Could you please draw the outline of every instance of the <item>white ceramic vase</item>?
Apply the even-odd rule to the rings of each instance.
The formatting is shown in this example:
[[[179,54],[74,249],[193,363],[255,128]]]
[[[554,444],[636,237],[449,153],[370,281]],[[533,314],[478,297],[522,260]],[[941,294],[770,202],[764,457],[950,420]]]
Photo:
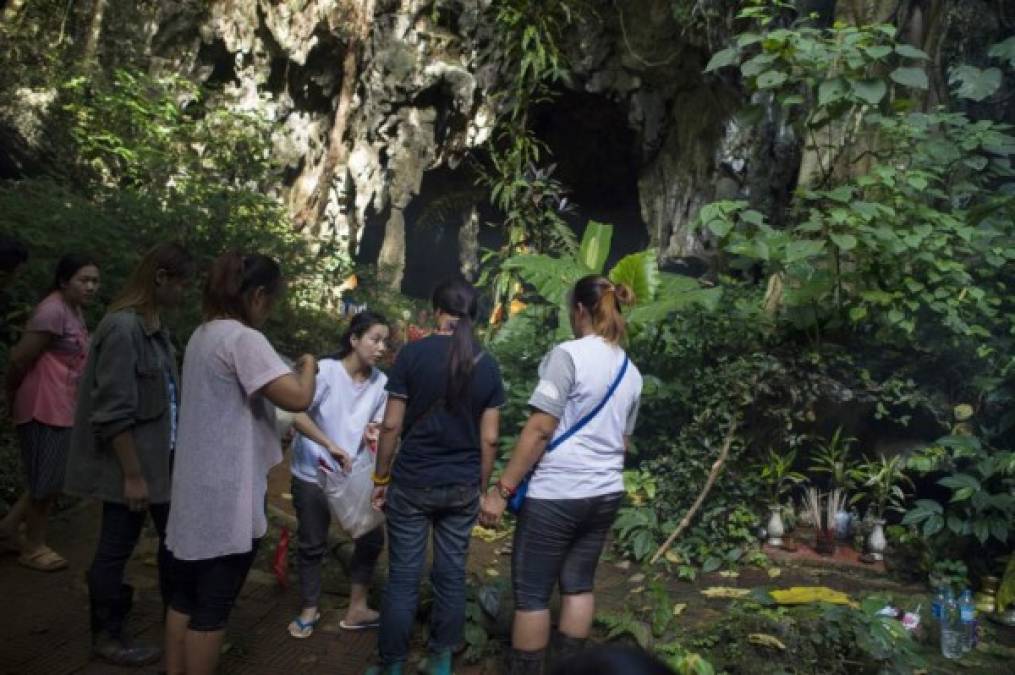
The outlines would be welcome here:
[[[766,527],[768,537],[767,544],[774,547],[778,547],[782,546],[785,530],[781,515],[781,506],[775,505],[770,507],[770,517]]]
[[[875,519],[873,522],[873,528],[869,536],[868,543],[868,550],[871,556],[874,560],[881,561],[884,559],[884,554],[887,544],[883,528],[885,524],[884,519]]]

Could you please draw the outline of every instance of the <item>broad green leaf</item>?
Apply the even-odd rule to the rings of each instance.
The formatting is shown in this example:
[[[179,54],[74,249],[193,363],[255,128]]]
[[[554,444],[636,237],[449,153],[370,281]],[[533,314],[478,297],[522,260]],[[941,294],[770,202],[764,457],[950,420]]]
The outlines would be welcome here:
[[[847,233],[830,233],[829,237],[838,248],[843,251],[849,251],[855,248],[858,243],[857,239],[854,235]]]
[[[754,77],[765,71],[777,58],[775,54],[762,53],[748,60],[741,65],[741,72],[744,77]]]
[[[761,213],[753,209],[746,209],[740,213],[740,218],[745,222],[758,226],[762,226],[765,221],[764,215]]]
[[[737,62],[739,58],[739,53],[737,49],[731,47],[721,50],[713,55],[709,61],[704,72],[711,72],[718,69],[729,66]]]
[[[929,60],[929,56],[922,50],[907,44],[900,44],[895,47],[895,52],[905,58],[925,60]]]
[[[660,273],[661,283],[655,300],[650,303],[640,304],[629,313],[628,318],[632,323],[641,324],[666,320],[673,312],[682,311],[694,305],[709,311],[714,311],[718,306],[722,296],[722,287],[702,287],[696,279],[680,275]]]
[[[708,222],[706,226],[714,235],[720,238],[725,237],[733,228],[734,224],[731,220],[724,218],[717,218]]]
[[[949,69],[948,83],[952,85],[957,96],[975,101],[981,101],[993,95],[999,90],[1002,80],[1002,72],[997,68],[982,69],[967,65],[962,65]]]
[[[862,49],[873,59],[879,60],[889,55],[893,51],[891,47],[882,45],[875,45],[877,46],[865,47]]]
[[[839,76],[835,78],[823,81],[818,88],[818,105],[824,106],[839,100],[846,94],[847,88],[845,80]]]
[[[625,283],[635,292],[637,304],[651,302],[655,297],[659,284],[659,274],[656,249],[651,248],[644,251],[626,256],[619,261],[609,272],[609,278],[615,283]]]
[[[852,322],[857,323],[863,320],[867,316],[868,312],[866,307],[861,306],[852,307],[849,311],[849,317]]]
[[[988,56],[1001,60],[1007,60],[1010,67],[1015,68],[1015,36],[1013,36],[991,46],[988,52]]]
[[[783,84],[788,78],[787,74],[781,71],[769,70],[758,76],[756,83],[759,89],[769,89],[777,87]]]
[[[517,272],[525,282],[533,286],[537,294],[551,304],[560,305],[565,301],[568,293],[576,282],[582,277],[588,274],[589,270],[572,258],[555,258],[544,255],[520,255],[507,259],[503,265],[504,269]]]
[[[811,258],[821,254],[823,251],[825,242],[817,240],[797,240],[789,243],[786,247],[785,259],[787,264]]]
[[[912,88],[925,89],[929,88],[929,81],[925,71],[921,68],[915,67],[901,67],[892,71],[890,74],[891,79],[899,84]]]
[[[887,93],[887,85],[882,79],[869,79],[867,80],[855,80],[850,83],[854,94],[870,105],[878,105]]]
[[[610,250],[612,239],[613,225],[590,220],[587,225],[583,236],[579,252],[578,259],[592,273],[601,274]]]

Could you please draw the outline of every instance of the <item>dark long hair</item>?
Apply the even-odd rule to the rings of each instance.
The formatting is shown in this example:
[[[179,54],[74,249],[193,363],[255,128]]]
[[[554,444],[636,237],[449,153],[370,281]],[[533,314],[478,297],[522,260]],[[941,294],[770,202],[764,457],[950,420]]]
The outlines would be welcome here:
[[[206,321],[222,317],[230,317],[249,323],[249,304],[252,294],[259,288],[263,288],[270,297],[276,296],[283,288],[283,280],[281,270],[277,262],[268,256],[261,254],[244,255],[237,252],[229,252],[218,257],[213,263],[204,288],[202,310]]]
[[[581,305],[590,315],[595,333],[610,343],[617,344],[623,340],[626,334],[626,323],[621,311],[621,304],[633,304],[635,300],[634,292],[625,284],[615,284],[607,278],[599,275],[589,275],[579,280],[572,291],[570,301],[572,311]]]
[[[473,327],[478,311],[478,293],[472,285],[461,279],[444,282],[439,285],[433,293],[432,303],[435,310],[440,310],[456,319],[449,352],[448,374],[445,399],[449,410],[455,410],[466,400],[473,370],[476,348]]]
[[[83,268],[89,266],[99,267],[92,257],[82,254],[67,254],[60,258],[55,269],[53,283],[48,292],[59,291]]]
[[[348,327],[340,337],[338,350],[334,353],[325,357],[340,360],[344,358],[353,351],[352,338],[360,338],[373,327],[377,325],[389,326],[388,322],[384,316],[378,313],[369,311],[362,311],[353,316]]]

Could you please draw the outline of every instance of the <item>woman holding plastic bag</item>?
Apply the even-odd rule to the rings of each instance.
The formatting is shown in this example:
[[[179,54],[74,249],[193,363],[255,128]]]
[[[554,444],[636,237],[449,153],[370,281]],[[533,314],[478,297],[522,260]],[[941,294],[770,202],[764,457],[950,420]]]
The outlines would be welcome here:
[[[620,345],[626,333],[620,305],[634,301],[631,289],[594,274],[578,281],[570,295],[570,319],[575,338],[558,346],[547,355],[539,369],[539,382],[529,401],[532,411],[501,478],[483,499],[481,521],[487,525],[497,524],[509,501],[518,513],[512,556],[512,581],[515,605],[509,673],[513,675],[542,675],[551,625],[549,603],[555,585],[560,584],[561,612],[555,642],[555,659],[559,662],[582,649],[591,629],[595,610],[594,579],[598,561],[624,493],[622,472],[626,447],[635,425],[643,379]]]
[[[378,613],[367,606],[368,591],[376,563],[384,544],[382,517],[371,507],[372,475],[378,429],[385,407],[387,377],[375,366],[386,352],[389,328],[385,319],[376,313],[364,311],[354,316],[341,338],[338,354],[320,361],[314,400],[308,411],[295,416],[294,426],[299,433],[294,441],[291,464],[293,504],[297,515],[298,565],[302,603],[301,613],[287,627],[293,638],[309,638],[320,617],[318,603],[321,591],[321,564],[327,548],[327,536],[333,510],[341,525],[355,538],[350,572],[351,580],[350,603],[340,627],[348,631],[377,627]]]

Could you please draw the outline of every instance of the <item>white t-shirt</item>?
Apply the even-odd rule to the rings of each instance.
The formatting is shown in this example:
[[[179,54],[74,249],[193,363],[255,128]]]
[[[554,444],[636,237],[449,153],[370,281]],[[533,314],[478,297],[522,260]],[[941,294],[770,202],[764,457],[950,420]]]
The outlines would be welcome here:
[[[630,361],[624,376],[609,401],[591,421],[559,446],[543,455],[529,485],[528,496],[539,499],[572,499],[594,497],[623,491],[624,437],[633,434],[643,382],[642,375]],[[559,423],[553,439],[559,438],[600,403],[620,371],[625,355],[624,350],[594,335],[560,344],[543,360],[539,370],[540,380],[528,405],[557,417]]]
[[[362,441],[367,425],[372,422],[379,422],[383,417],[387,396],[385,389],[387,377],[375,367],[367,379],[361,382],[354,381],[341,361],[327,358],[319,363],[314,401],[307,413],[325,435],[353,458],[360,452],[369,452]],[[321,458],[334,467],[336,462],[325,448],[300,434],[295,438],[290,466],[292,475],[303,480],[316,483],[318,462]]]
[[[291,372],[262,333],[234,320],[214,320],[198,326],[187,346],[183,363],[181,402],[166,545],[178,560],[199,560],[251,551],[252,540],[266,534],[265,500],[268,469],[282,461],[281,445],[275,429],[275,407],[259,392],[265,385]]]

